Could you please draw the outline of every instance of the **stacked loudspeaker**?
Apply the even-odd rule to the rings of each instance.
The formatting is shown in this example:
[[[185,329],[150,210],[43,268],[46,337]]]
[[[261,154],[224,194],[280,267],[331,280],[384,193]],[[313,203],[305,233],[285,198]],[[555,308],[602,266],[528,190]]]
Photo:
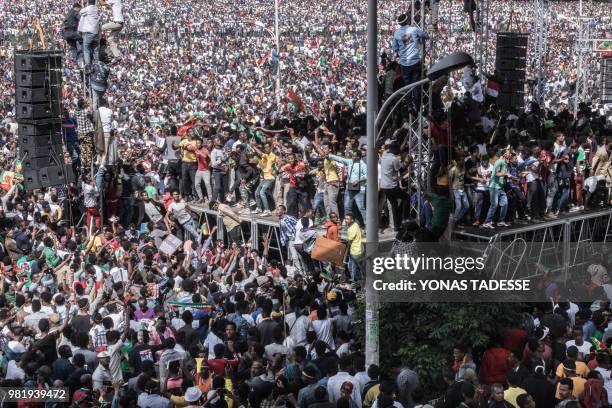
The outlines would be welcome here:
[[[60,51],[16,51],[15,56],[15,93],[16,115],[18,123],[18,140],[25,190],[30,191],[46,187],[57,186],[73,182],[75,178],[71,166],[66,165],[63,154],[61,94],[62,80],[62,55]]]
[[[497,40],[495,66],[495,77],[502,81],[501,88],[497,100],[497,104],[501,109],[508,110],[513,107],[520,110],[524,108],[525,96],[526,74],[526,66],[528,34],[509,32],[501,32],[497,34]]]
[[[612,56],[604,56],[601,63],[602,65],[601,69],[602,81],[602,103],[612,103]]]

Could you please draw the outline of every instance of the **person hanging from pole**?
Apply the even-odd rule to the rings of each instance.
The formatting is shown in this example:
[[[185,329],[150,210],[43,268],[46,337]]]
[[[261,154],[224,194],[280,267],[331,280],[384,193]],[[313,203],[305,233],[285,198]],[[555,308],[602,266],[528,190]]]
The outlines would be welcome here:
[[[121,54],[117,44],[116,38],[123,28],[124,24],[124,20],[122,6],[122,0],[100,0],[100,4],[104,7],[112,7],[112,20],[102,25],[101,29],[104,32],[108,32],[107,39],[111,51],[113,55],[113,59],[110,62],[111,66],[117,64],[121,59]]]
[[[464,2],[463,11],[469,15],[470,26],[471,30],[475,32],[476,30],[476,22],[474,16],[474,14],[477,10],[477,5],[476,0],[464,0]]]
[[[71,50],[72,63],[77,64],[79,55],[82,50],[82,38],[78,31],[80,15],[79,14],[82,8],[82,7],[79,3],[75,3],[66,16],[63,23],[63,35],[64,39]]]
[[[95,0],[87,0],[88,5],[80,10],[79,14],[80,18],[78,28],[78,30],[83,40],[83,51],[84,69],[86,74],[89,74],[91,69],[92,57],[94,62],[99,61],[99,57],[100,47],[99,43],[100,39],[100,13]]]
[[[416,27],[410,26],[410,18],[408,14],[403,14],[398,17],[397,22],[399,26],[395,31],[392,43],[392,47],[399,57],[399,62],[404,83],[406,85],[416,82],[421,79],[422,69],[421,41],[429,38],[429,35],[424,31]],[[418,112],[421,104],[421,87],[419,86],[410,91],[408,102],[411,112]]]
[[[75,116],[77,123],[77,135],[79,140],[81,173],[88,171],[82,169],[87,169],[93,164],[94,144],[93,136],[95,130],[92,121],[92,114],[86,102],[82,97],[77,102],[77,109],[75,112]]]

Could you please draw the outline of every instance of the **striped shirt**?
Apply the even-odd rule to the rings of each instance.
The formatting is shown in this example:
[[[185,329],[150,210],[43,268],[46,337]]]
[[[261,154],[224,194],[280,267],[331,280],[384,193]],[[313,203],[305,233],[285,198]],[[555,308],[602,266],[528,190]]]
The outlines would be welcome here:
[[[285,214],[280,221],[280,240],[282,245],[286,245],[290,241],[294,240],[295,238],[297,219],[298,218]]]

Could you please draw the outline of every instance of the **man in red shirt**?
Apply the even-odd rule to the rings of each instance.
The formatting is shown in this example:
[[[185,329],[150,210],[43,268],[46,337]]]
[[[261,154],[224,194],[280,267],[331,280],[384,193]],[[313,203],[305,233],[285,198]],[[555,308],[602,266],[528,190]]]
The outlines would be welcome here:
[[[290,187],[287,196],[287,214],[296,217],[298,216],[298,209],[300,209],[304,212],[311,209],[307,188],[306,169],[306,164],[299,161],[294,153],[287,154],[287,164],[281,167],[281,172],[287,171],[290,175]]]
[[[210,199],[212,192],[211,175],[209,167],[210,159],[210,151],[206,145],[205,147],[201,138],[196,138],[196,150],[195,152],[197,160],[197,170],[195,176],[195,187],[199,202],[204,204],[205,198],[202,189],[202,180],[205,183],[207,195]],[[212,144],[212,140],[207,142],[208,143]]]

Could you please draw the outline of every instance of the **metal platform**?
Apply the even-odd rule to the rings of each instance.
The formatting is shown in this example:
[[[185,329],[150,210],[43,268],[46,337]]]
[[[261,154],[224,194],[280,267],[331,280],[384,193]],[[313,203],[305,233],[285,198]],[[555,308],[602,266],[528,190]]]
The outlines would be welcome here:
[[[242,230],[241,230],[243,241],[250,241],[253,249],[260,249],[261,238],[262,234],[267,234],[270,238],[270,243],[269,250],[277,252],[280,256],[281,262],[284,262],[286,255],[286,249],[281,248],[280,241],[280,226],[278,217],[274,215],[267,217],[263,217],[256,214],[238,214],[241,221]],[[210,209],[204,205],[190,203],[187,207],[200,216],[200,224],[206,221],[210,228],[217,225],[217,239],[227,241],[227,236],[226,232],[223,226],[223,217],[216,211]],[[379,242],[383,243],[394,241],[396,234],[392,229],[388,229],[379,235]],[[343,241],[347,241],[346,232],[346,228],[340,228],[340,237]],[[368,241],[364,230],[362,236],[364,242]],[[325,232],[324,228],[319,228],[321,233]],[[234,208],[235,212],[238,213],[238,209]]]
[[[466,241],[486,245],[485,254],[495,265],[493,275],[515,278],[529,278],[543,274],[545,271],[566,281],[570,273],[589,263],[599,255],[612,240],[612,207],[577,213],[565,214],[556,219],[491,230],[474,227],[453,230],[453,241]]]

